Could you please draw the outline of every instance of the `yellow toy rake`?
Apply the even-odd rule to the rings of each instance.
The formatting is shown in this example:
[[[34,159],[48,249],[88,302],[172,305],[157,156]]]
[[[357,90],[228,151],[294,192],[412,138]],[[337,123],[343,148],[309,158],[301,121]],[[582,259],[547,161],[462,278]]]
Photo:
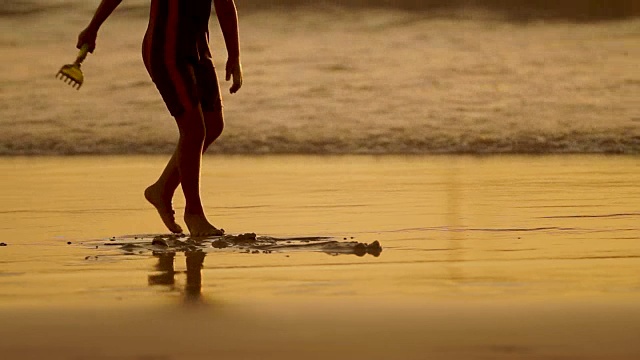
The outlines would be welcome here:
[[[59,71],[56,75],[56,77],[62,80],[66,83],[79,90],[83,83],[84,79],[83,73],[81,69],[81,64],[87,56],[89,48],[88,44],[84,44],[81,48],[74,63],[70,64],[63,65]]]

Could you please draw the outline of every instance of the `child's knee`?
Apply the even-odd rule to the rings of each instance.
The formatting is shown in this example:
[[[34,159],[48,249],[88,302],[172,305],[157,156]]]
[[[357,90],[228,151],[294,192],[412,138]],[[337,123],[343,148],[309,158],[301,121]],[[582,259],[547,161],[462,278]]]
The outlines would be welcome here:
[[[214,141],[220,136],[223,131],[224,127],[224,122],[222,114],[222,111],[218,112],[206,112],[204,115],[205,119],[206,135],[205,142],[209,144]]]
[[[180,134],[180,137],[191,142],[198,143],[202,143],[205,141],[206,133],[206,128],[201,114],[198,110],[198,112],[187,111],[181,116],[176,118]]]

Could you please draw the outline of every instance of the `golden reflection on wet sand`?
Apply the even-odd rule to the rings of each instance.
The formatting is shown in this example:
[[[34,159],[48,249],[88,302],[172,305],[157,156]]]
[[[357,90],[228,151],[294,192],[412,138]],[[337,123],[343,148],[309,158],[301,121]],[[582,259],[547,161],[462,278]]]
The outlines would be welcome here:
[[[0,240],[8,245],[0,248],[0,318],[0,350],[12,358],[84,358],[97,348],[108,357],[137,359],[154,355],[173,360],[190,351],[188,358],[210,358],[212,354],[233,354],[230,358],[388,358],[421,359],[426,356],[445,359],[578,357],[588,359],[635,359],[640,353],[632,334],[640,333],[639,243],[640,165],[635,157],[568,156],[564,157],[264,157],[210,157],[205,159],[203,193],[210,214],[231,233],[253,232],[276,236],[325,236],[370,243],[377,239],[385,249],[381,256],[334,256],[320,251],[290,250],[256,254],[209,246],[205,251],[152,251],[145,248],[126,251],[117,246],[107,246],[111,237],[164,231],[155,211],[144,203],[141,191],[163,157],[65,158],[26,158],[0,159],[0,171],[13,176],[3,178]],[[167,329],[173,329],[174,343],[157,344]],[[103,338],[119,342],[117,349]]]
[[[184,286],[182,290],[176,288],[176,277],[179,273],[174,270],[175,253],[171,252],[156,252],[152,255],[157,259],[157,263],[154,268],[158,272],[148,276],[148,282],[149,286],[160,286],[165,288],[170,291],[175,291],[180,292],[184,300],[185,304],[196,304],[205,302],[202,292],[202,268],[206,254],[201,251],[186,251],[185,256],[186,270],[185,272],[186,278]]]

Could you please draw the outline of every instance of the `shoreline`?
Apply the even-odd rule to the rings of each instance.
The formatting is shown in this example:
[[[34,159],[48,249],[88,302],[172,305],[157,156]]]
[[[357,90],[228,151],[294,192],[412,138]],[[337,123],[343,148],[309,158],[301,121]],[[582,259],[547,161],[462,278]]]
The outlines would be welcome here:
[[[585,152],[568,152],[512,153],[508,152],[464,153],[450,153],[446,152],[432,153],[232,153],[206,152],[202,158],[247,158],[265,159],[272,158],[336,158],[377,158],[400,159],[430,158],[439,159],[447,157],[464,159],[503,158],[530,158],[534,159],[546,157],[551,158],[609,157],[614,158],[638,158],[639,153],[595,152],[591,153]],[[70,159],[77,158],[113,158],[170,157],[173,153],[115,153],[111,154],[91,153],[75,153],[71,154],[0,154],[0,160],[23,159],[47,159],[66,158]]]

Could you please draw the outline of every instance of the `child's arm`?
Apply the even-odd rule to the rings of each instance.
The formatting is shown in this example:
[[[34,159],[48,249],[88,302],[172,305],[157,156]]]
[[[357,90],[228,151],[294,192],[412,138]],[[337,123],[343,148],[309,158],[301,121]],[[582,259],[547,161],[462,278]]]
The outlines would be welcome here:
[[[81,48],[83,44],[88,44],[90,53],[94,51],[97,34],[99,29],[104,22],[106,20],[122,1],[123,0],[102,0],[88,26],[78,36],[77,48]]]
[[[242,69],[240,61],[240,55],[239,36],[237,12],[234,0],[213,0],[214,6],[226,45],[228,56],[226,67],[226,80],[229,81],[233,76],[233,84],[230,90],[231,94],[237,92],[242,85],[243,80],[242,75]]]
[[[214,5],[220,26],[223,34],[229,58],[239,58],[240,54],[239,47],[239,36],[237,12],[234,0],[214,0]]]

